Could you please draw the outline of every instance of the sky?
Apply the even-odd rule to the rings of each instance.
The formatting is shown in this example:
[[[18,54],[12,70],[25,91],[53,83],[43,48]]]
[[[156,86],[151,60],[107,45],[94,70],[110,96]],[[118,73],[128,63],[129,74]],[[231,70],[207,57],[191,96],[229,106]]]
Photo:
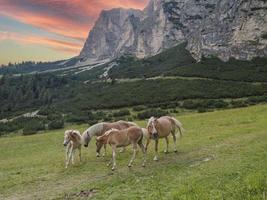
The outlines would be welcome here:
[[[101,10],[105,10],[118,7],[142,9],[144,8],[148,1],[149,0],[0,0],[0,65],[3,64],[25,61],[50,61],[66,59],[78,55],[87,37],[90,30],[93,26]]]

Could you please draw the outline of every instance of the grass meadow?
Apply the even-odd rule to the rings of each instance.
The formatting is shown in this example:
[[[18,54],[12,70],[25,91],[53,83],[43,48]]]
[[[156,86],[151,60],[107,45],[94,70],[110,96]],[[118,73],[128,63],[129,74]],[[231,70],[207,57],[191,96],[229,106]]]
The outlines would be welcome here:
[[[183,138],[178,141],[178,153],[172,152],[172,144],[168,154],[164,154],[165,140],[160,141],[160,154],[158,162],[153,161],[153,142],[149,145],[148,154],[148,161],[145,168],[141,168],[142,155],[140,150],[132,168],[128,169],[127,164],[132,154],[131,147],[127,148],[126,152],[117,154],[117,170],[112,171],[106,165],[111,155],[111,149],[108,147],[108,156],[96,158],[95,153],[95,140],[91,141],[89,148],[82,148],[82,154],[83,160],[81,164],[76,164],[65,170],[64,165],[65,152],[62,144],[64,130],[51,131],[31,136],[24,136],[12,135],[0,138],[0,199],[114,199],[183,200],[192,199],[213,199],[246,200],[267,199],[267,104],[249,107],[204,113],[192,113],[176,116],[183,124],[186,131]],[[78,197],[74,194],[92,190],[91,195],[85,197]],[[65,128],[77,129],[83,131],[88,125],[79,125]],[[140,126],[145,127],[145,121],[136,121]]]

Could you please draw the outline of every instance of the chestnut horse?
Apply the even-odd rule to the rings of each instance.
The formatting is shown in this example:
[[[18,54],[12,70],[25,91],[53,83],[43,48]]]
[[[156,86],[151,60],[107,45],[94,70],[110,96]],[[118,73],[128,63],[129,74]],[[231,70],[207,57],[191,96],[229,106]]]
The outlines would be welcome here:
[[[133,126],[123,130],[112,129],[108,131],[103,135],[96,138],[97,142],[96,144],[98,149],[104,144],[109,144],[112,148],[112,160],[113,166],[112,164],[112,169],[113,171],[116,167],[116,148],[119,147],[125,147],[131,144],[133,147],[133,155],[129,162],[128,167],[131,167],[134,160],[136,156],[137,148],[138,145],[141,148],[144,155],[144,158],[142,166],[145,166],[146,158],[146,151],[144,146],[142,142],[143,136],[143,131],[140,127],[134,126]],[[111,160],[108,165],[108,167],[111,163]]]
[[[155,140],[155,153],[154,160],[157,161],[158,159],[158,140],[161,138],[165,138],[166,142],[166,148],[164,152],[167,153],[168,153],[169,149],[169,141],[168,136],[171,134],[173,138],[174,144],[174,152],[177,152],[176,145],[176,130],[178,129],[181,137],[183,133],[182,134],[183,130],[182,125],[178,120],[173,117],[167,116],[163,116],[159,118],[152,117],[148,120],[147,127],[149,138],[151,138]],[[148,139],[147,141],[146,148],[146,150],[148,145],[150,141],[150,140]]]
[[[122,130],[128,128],[132,126],[137,126],[135,123],[121,120],[119,121],[110,123],[108,122],[104,122],[98,123],[92,126],[83,132],[82,136],[84,145],[86,147],[88,147],[88,145],[93,136],[97,136],[95,137],[103,135],[104,133],[112,128],[119,129],[117,130]],[[99,153],[102,147],[102,145],[97,153],[97,157],[101,156],[100,155],[100,153]],[[105,155],[106,151],[106,145],[104,145],[105,153],[102,155]]]

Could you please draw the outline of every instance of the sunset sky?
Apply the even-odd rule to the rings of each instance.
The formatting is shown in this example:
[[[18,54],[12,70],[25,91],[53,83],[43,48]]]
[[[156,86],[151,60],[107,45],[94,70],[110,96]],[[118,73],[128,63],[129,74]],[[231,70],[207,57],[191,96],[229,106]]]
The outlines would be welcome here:
[[[4,64],[29,60],[36,61],[50,61],[63,59],[78,55],[89,32],[101,10],[118,7],[143,9],[149,0],[0,0],[0,64]]]

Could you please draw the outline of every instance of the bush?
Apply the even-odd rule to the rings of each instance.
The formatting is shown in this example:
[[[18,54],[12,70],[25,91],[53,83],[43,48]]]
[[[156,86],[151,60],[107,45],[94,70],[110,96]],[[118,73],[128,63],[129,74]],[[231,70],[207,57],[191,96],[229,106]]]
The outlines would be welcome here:
[[[137,118],[141,120],[150,118],[152,116],[156,117],[160,117],[168,114],[168,112],[164,110],[160,109],[150,109],[152,110],[147,110],[139,113],[137,114]]]
[[[37,132],[41,130],[45,130],[45,124],[43,122],[35,120],[35,121],[32,122],[25,125],[24,129],[23,127],[23,133],[21,134],[25,135],[29,135],[36,134]]]
[[[85,123],[88,121],[88,117],[75,115],[71,114],[66,117],[66,122],[76,123],[80,124]]]
[[[235,101],[231,101],[232,106],[233,108],[244,107],[248,106],[244,101],[240,100],[233,100]]]
[[[91,127],[93,125],[99,122],[98,121],[98,120],[91,119],[93,120],[89,120],[88,123]]]
[[[220,99],[216,100],[202,100],[196,99],[198,100],[186,100],[184,101],[182,106],[187,109],[198,109],[196,110],[207,108],[205,109],[212,108],[224,108],[229,106],[229,103]]]
[[[64,127],[64,120],[62,119],[58,119],[51,121],[48,125],[48,129],[52,130],[53,129],[60,129]]]
[[[56,119],[61,119],[62,117],[62,115],[58,113],[52,113],[48,115],[47,118],[49,121],[58,120]]]
[[[127,109],[124,109],[117,111],[113,113],[113,117],[118,117],[130,115],[130,111]]]
[[[112,116],[108,115],[103,118],[103,119],[105,122],[109,122],[112,121]]]
[[[141,111],[146,109],[147,107],[143,105],[141,105],[133,107],[133,111]]]

